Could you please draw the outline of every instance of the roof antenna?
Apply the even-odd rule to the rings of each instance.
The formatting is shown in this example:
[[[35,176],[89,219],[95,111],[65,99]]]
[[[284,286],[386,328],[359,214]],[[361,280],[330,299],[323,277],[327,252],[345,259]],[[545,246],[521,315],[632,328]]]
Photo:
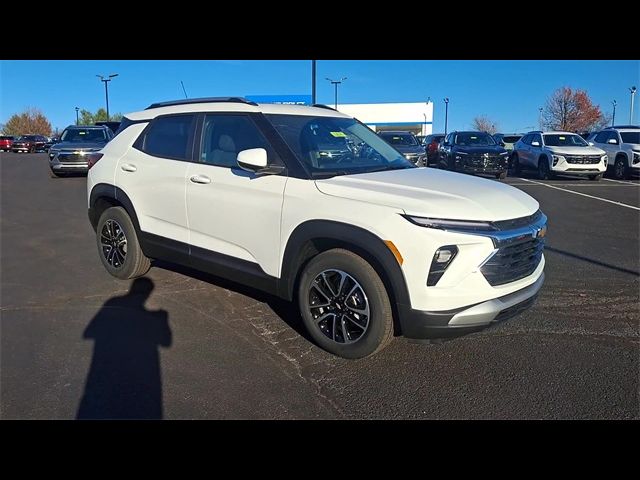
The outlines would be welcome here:
[[[183,83],[181,79],[181,84],[185,97],[186,100],[188,98],[187,93],[186,91]]]

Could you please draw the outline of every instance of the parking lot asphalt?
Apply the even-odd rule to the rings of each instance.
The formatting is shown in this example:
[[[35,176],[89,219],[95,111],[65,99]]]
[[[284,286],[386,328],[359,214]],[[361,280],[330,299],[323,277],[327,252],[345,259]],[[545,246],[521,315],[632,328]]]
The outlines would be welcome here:
[[[351,361],[332,357],[307,340],[293,305],[211,276],[162,264],[149,270],[147,284],[116,280],[103,269],[97,254],[95,236],[87,218],[85,177],[50,179],[45,154],[0,153],[0,419],[135,417],[179,419],[389,419],[619,419],[640,418],[640,181],[619,182],[607,179],[598,182],[567,178],[544,181],[525,175],[504,180],[536,198],[549,219],[546,255],[546,281],[537,304],[523,314],[489,330],[440,344],[413,343],[401,337],[373,358]]]

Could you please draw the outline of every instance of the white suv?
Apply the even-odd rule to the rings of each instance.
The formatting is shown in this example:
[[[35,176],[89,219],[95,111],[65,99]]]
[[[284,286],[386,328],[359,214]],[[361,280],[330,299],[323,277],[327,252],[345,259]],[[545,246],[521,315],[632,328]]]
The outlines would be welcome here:
[[[530,307],[543,283],[545,217],[537,201],[518,189],[489,180],[433,169],[417,168],[364,124],[327,107],[256,104],[237,97],[159,103],[126,116],[116,137],[97,154],[89,155],[88,189],[89,218],[96,232],[99,257],[109,273],[123,280],[145,275],[153,259],[161,259],[209,272],[297,302],[306,327],[319,346],[346,358],[361,358],[381,350],[396,334],[418,339],[450,337],[477,331]]]
[[[613,174],[616,179],[625,179],[630,177],[634,173],[637,175],[640,171],[640,127],[636,126],[614,126],[603,130],[596,135],[592,140],[592,144],[600,148],[606,152],[610,160],[609,166],[613,168]]]
[[[547,132],[535,131],[530,132],[519,140],[514,146],[511,163],[519,176],[522,169],[532,169],[536,170],[540,179],[548,179],[557,174],[582,175],[587,177],[591,180],[600,180],[607,168],[608,158],[604,150],[590,145],[581,136],[569,132],[553,131]]]

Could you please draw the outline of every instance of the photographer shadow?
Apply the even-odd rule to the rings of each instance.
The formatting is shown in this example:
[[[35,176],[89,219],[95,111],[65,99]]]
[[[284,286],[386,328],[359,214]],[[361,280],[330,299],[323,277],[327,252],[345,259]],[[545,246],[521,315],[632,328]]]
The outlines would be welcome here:
[[[90,322],[83,334],[83,338],[94,340],[93,356],[84,391],[77,413],[76,419],[159,419],[163,418],[162,386],[159,347],[170,347],[172,342],[172,334],[168,321],[168,314],[165,310],[152,311],[145,309],[145,303],[155,286],[149,278],[137,278],[126,295],[109,299]]]

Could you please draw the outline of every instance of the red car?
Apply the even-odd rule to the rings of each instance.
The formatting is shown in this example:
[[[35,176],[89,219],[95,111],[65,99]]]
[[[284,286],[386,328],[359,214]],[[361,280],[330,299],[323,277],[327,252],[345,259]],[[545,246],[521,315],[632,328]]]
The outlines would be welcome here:
[[[14,139],[14,137],[12,136],[0,136],[0,151],[7,151],[7,152],[11,150]]]
[[[427,152],[427,165],[437,164],[438,160],[438,144],[444,140],[444,134],[432,134],[427,136],[426,136],[423,143],[426,148]]]
[[[21,152],[30,153],[34,153],[40,150],[44,150],[45,143],[47,142],[47,138],[41,135],[24,135],[13,141],[11,149],[12,151],[17,153]]]

